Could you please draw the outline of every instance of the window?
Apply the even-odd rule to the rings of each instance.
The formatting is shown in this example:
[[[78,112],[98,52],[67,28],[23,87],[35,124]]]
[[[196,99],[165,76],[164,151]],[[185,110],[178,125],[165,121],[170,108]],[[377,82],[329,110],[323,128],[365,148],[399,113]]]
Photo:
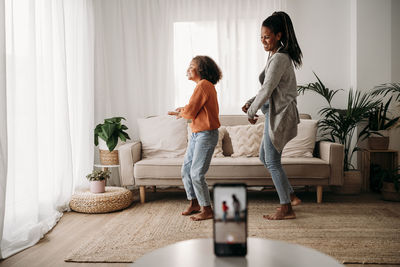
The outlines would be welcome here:
[[[241,114],[241,107],[245,101],[256,94],[260,86],[258,80],[258,76],[265,65],[265,61],[266,55],[259,41],[260,32],[258,22],[254,19],[243,19],[241,20],[204,21],[178,22],[174,23],[174,66],[175,90],[175,106],[182,106],[187,104],[195,86],[193,82],[188,80],[186,76],[186,71],[192,58],[197,55],[206,55],[212,57],[217,63],[221,69],[223,74],[223,78],[216,86],[219,98],[220,114]]]

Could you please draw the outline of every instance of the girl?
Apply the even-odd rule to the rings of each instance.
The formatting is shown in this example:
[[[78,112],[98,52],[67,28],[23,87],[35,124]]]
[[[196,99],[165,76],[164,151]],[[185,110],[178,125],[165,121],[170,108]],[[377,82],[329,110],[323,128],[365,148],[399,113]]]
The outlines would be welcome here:
[[[187,197],[190,202],[188,207],[181,215],[190,215],[198,213],[190,218],[193,220],[204,220],[213,218],[213,212],[211,206],[210,195],[207,183],[205,179],[205,175],[208,170],[214,150],[218,140],[218,128],[220,127],[219,116],[219,109],[217,97],[217,93],[214,86],[222,77],[222,73],[216,63],[209,56],[195,56],[191,62],[187,72],[188,79],[193,81],[197,84],[191,97],[188,104],[184,107],[178,108],[174,111],[167,114],[192,120],[191,127],[192,133],[184,159],[181,174]]]

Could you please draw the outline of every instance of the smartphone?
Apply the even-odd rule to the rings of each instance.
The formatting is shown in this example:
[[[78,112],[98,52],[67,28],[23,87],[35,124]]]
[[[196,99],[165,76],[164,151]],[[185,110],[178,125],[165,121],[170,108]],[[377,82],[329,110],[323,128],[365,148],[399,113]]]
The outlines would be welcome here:
[[[214,214],[213,224],[214,242],[214,251],[217,256],[245,256],[247,253],[247,188],[246,184],[216,184],[213,186]]]

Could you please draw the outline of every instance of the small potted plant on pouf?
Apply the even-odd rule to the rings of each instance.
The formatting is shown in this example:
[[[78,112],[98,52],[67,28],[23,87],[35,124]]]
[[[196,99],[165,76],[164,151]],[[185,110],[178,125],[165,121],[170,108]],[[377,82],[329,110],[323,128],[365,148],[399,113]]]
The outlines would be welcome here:
[[[90,182],[90,191],[93,193],[104,193],[105,191],[105,183],[106,179],[109,179],[110,177],[111,172],[108,170],[103,171],[99,170],[94,170],[92,173],[87,175],[86,177]]]
[[[122,117],[114,117],[112,118],[105,119],[103,124],[98,124],[94,131],[94,142],[96,146],[99,146],[100,154],[100,160],[101,164],[106,165],[116,165],[119,163],[118,156],[118,145],[120,144],[119,140],[125,143],[127,139],[130,139],[129,135],[124,131],[129,128],[121,123],[121,119],[126,120]],[[99,136],[100,138],[100,144],[99,141]]]

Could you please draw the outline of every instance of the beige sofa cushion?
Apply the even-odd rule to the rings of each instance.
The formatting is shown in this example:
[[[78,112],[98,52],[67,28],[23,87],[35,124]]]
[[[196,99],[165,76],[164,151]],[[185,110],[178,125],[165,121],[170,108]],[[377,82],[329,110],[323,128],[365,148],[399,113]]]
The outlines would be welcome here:
[[[223,152],[222,146],[223,140],[225,136],[226,132],[226,130],[225,126],[220,126],[219,130],[218,128],[219,133],[218,140],[217,144],[214,150],[213,157],[224,157]],[[190,125],[188,123],[188,129],[187,127],[188,135],[188,141],[190,141],[190,138],[192,133]]]
[[[159,116],[142,119],[138,119],[139,133],[140,139],[142,143],[142,157],[145,158],[149,157],[166,158],[173,158],[183,156],[185,153],[187,145],[187,122],[184,118],[178,119],[174,116],[164,115],[166,116]]]
[[[229,134],[231,140],[233,151],[231,157],[257,157],[259,154],[259,150],[262,139],[263,133],[264,124],[258,124],[254,125],[248,124],[250,125],[227,126],[226,129]]]
[[[317,129],[317,125],[318,121],[317,120],[301,119],[298,125],[298,132],[297,136],[287,143],[282,152],[282,157],[313,157],[313,152],[316,140]]]
[[[264,179],[270,176],[268,170],[263,166],[258,157],[247,157],[239,158],[226,157],[222,158],[213,158],[211,162],[209,170],[206,175],[207,179],[215,179],[224,178],[228,179],[245,178],[255,178]],[[142,179],[180,179],[181,175],[181,168],[183,161],[183,157],[179,158],[150,158],[139,161],[135,164],[134,173],[136,183]],[[330,168],[328,162],[317,158],[283,158],[282,163],[287,175],[292,178],[327,178],[330,174]]]
[[[250,124],[248,121],[247,115],[221,115],[220,118],[221,125],[228,126],[244,125],[248,125]],[[222,143],[223,153],[224,156],[231,156],[233,153],[232,142],[228,132],[226,132]],[[311,119],[311,116],[308,114],[300,114],[300,119]],[[257,123],[258,124],[264,123],[265,120],[264,115],[260,115],[258,120]]]

